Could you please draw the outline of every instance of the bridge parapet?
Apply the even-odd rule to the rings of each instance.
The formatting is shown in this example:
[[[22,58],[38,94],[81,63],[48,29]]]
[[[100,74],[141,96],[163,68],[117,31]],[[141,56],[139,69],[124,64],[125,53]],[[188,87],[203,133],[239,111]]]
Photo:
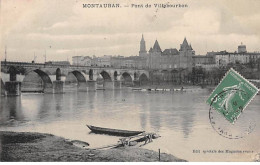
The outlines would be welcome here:
[[[94,70],[101,69],[106,69],[108,70],[113,69],[111,70],[115,69],[124,71],[125,70],[140,70],[147,71],[147,69],[143,68],[134,68],[116,67],[108,67],[94,66],[90,66],[72,65],[67,65],[57,64],[41,63],[37,63],[23,62],[5,61],[1,61],[1,67],[14,66],[34,67],[38,67],[55,68],[71,68],[72,70],[81,69],[85,70],[92,69],[96,69]]]

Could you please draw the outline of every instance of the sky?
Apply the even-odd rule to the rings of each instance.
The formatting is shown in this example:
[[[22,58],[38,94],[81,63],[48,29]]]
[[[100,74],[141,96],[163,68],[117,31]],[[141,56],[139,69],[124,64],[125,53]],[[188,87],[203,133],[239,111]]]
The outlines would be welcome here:
[[[36,62],[44,62],[44,55],[46,50],[47,61],[51,60],[56,61],[67,60],[71,61],[72,56],[89,56],[118,55],[127,56],[138,55],[142,33],[146,42],[147,51],[152,46],[157,38],[162,49],[173,48],[179,48],[185,36],[191,44],[197,55],[204,55],[210,51],[218,51],[225,50],[235,52],[242,41],[247,47],[249,52],[260,51],[260,11],[258,8],[260,5],[260,0],[238,0],[234,1],[228,0],[126,0],[0,0],[0,32],[1,36],[0,41],[0,46],[1,60],[5,59],[5,46],[7,51],[7,60],[12,61],[18,61],[31,62],[36,55]],[[126,8],[126,7],[110,9],[92,8],[82,8],[85,3],[89,4],[96,3],[119,3],[121,6],[135,4],[153,4],[158,3],[181,4],[187,4],[188,8]]]

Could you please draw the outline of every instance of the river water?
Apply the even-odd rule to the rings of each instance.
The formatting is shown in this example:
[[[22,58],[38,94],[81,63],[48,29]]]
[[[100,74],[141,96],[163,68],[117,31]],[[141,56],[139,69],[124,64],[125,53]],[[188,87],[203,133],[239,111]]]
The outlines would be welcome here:
[[[180,158],[190,161],[252,161],[255,154],[260,152],[260,144],[259,140],[260,134],[260,124],[258,120],[260,119],[260,95],[256,96],[246,109],[243,115],[249,116],[257,124],[253,132],[241,139],[228,139],[221,136],[216,132],[212,128],[209,121],[209,107],[205,102],[211,91],[205,90],[201,90],[185,92],[156,92],[149,92],[133,91],[129,88],[119,90],[88,92],[78,92],[75,90],[66,90],[66,94],[41,94],[23,93],[21,97],[1,97],[0,124],[0,130],[5,131],[19,131],[49,133],[70,139],[81,140],[88,142],[92,148],[117,143],[119,137],[104,135],[92,134],[85,124],[87,124],[104,127],[134,130],[144,130],[147,132],[155,132],[161,135],[161,137],[142,147],[153,150],[173,154]],[[224,150],[249,151],[252,153],[203,153],[204,150]],[[200,150],[200,153],[194,153],[193,150]]]

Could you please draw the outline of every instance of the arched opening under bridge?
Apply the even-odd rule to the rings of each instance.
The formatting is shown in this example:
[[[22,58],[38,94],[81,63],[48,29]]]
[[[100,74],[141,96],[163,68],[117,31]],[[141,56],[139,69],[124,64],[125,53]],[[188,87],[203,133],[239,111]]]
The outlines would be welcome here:
[[[26,74],[23,80],[22,85],[22,92],[43,92],[47,89],[52,90],[53,85],[51,80],[48,74],[45,72],[39,69],[36,69]]]

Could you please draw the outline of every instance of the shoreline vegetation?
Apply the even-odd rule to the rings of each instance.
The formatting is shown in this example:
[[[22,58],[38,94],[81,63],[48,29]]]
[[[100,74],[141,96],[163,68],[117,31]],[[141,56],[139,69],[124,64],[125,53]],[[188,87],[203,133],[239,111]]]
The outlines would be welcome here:
[[[97,150],[88,148],[84,148],[73,145],[72,141],[67,139],[50,134],[39,133],[25,132],[14,132],[0,131],[0,161],[2,162],[11,161],[36,162],[66,162],[64,161],[76,162],[80,161],[85,162],[154,162],[159,161],[159,153],[154,151],[145,149],[138,147],[124,147],[113,149],[101,150]],[[182,162],[187,160],[180,159],[172,155],[164,153],[160,153],[160,161],[167,162]],[[86,142],[81,142],[86,144]]]

